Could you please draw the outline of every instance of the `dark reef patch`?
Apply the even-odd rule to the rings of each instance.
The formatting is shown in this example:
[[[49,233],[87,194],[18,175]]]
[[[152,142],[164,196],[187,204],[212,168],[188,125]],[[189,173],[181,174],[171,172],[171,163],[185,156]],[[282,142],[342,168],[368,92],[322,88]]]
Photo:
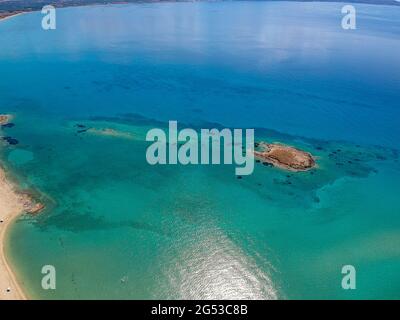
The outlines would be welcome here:
[[[273,164],[266,162],[261,163],[265,166],[272,167],[273,167]]]
[[[15,124],[10,122],[11,123],[8,123],[0,126],[3,128],[12,128],[16,125]]]
[[[120,222],[109,221],[104,217],[95,215],[94,213],[89,211],[84,213],[77,214],[74,210],[67,209],[59,213],[50,215],[44,215],[36,217],[32,222],[39,228],[44,231],[52,227],[71,232],[80,233],[80,232],[98,230],[109,230],[121,228],[131,228],[137,230],[151,232],[163,236],[169,236],[168,230],[164,230],[158,226],[147,223],[127,220],[118,221]]]
[[[398,161],[400,151],[395,149],[371,145],[360,145],[345,141],[328,141],[281,133],[277,131],[261,128],[255,128],[256,139],[291,145],[315,155],[318,166],[308,172],[293,174],[279,170],[268,170],[268,166],[273,168],[272,164],[255,159],[261,166],[255,166],[255,171],[253,175],[247,176],[237,185],[241,188],[250,189],[259,196],[280,206],[289,207],[310,207],[324,200],[318,198],[318,191],[325,186],[333,183],[337,180],[347,176],[354,178],[365,178],[376,172],[382,162],[387,161]],[[75,119],[76,123],[83,124],[87,121],[107,122],[141,127],[146,126],[168,129],[168,122],[150,118],[134,113],[125,113],[110,117],[99,116],[95,117]],[[193,128],[194,130],[214,128],[220,130],[228,127],[218,123],[200,121],[193,123],[178,123],[181,128]],[[258,148],[259,144],[255,142],[253,147]],[[77,129],[86,129],[86,127],[77,127]],[[240,176],[233,179],[241,180]],[[191,215],[188,220],[192,219]]]
[[[16,139],[8,136],[6,137],[2,137],[2,140],[7,142],[10,145],[16,145],[20,142]]]

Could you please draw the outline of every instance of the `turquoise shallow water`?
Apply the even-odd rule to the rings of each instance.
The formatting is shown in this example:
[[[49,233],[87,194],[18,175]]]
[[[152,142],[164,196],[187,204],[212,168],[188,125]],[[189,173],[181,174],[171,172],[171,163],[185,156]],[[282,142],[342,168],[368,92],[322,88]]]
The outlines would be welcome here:
[[[0,23],[0,111],[15,114],[15,127],[2,129],[2,134],[17,139],[20,144],[1,148],[4,163],[25,189],[35,190],[48,209],[40,216],[20,218],[9,233],[8,254],[30,296],[37,298],[162,298],[166,299],[187,298],[323,298],[400,298],[400,223],[398,195],[400,188],[399,144],[400,52],[400,10],[394,7],[357,5],[358,29],[350,32],[340,28],[340,4],[240,2],[120,5],[57,10],[57,31],[45,33],[40,27],[41,13],[28,14]],[[279,141],[300,147],[318,156],[318,170],[294,174],[257,164],[253,175],[237,180],[232,166],[149,166],[145,158],[145,134],[151,127],[166,127],[166,120],[178,120],[182,125],[197,128],[219,126],[256,128],[256,140]],[[57,272],[57,291],[45,291],[40,287],[42,265],[55,265]],[[341,267],[349,263],[357,268],[357,290],[346,291],[341,288]],[[133,139],[104,136],[79,131],[78,125],[99,129],[110,128],[131,133]]]

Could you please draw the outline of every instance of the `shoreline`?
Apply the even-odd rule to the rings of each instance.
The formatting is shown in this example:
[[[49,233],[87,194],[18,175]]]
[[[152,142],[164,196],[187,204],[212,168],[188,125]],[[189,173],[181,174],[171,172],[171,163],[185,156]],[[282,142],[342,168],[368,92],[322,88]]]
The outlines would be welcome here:
[[[121,1],[111,1],[107,3],[103,3],[101,2],[97,3],[93,2],[93,3],[71,4],[65,4],[59,3],[53,4],[56,10],[57,9],[69,8],[78,7],[103,6],[113,5],[126,4],[147,3],[153,3],[153,1],[149,0],[150,1],[136,2],[130,2],[132,3]],[[4,21],[11,18],[28,13],[39,12],[41,11],[41,8],[30,8],[23,10],[25,9],[18,10],[11,12],[9,12],[5,15],[0,16],[0,22]],[[174,0],[170,0],[172,1],[167,1],[170,2],[174,2]]]
[[[16,17],[27,13],[31,12],[33,11],[19,11],[17,12],[8,14],[10,15],[0,16],[0,22]]]
[[[6,168],[0,159],[0,300],[29,300],[30,298],[17,278],[17,274],[13,269],[13,265],[9,260],[6,253],[6,247],[8,232],[16,220],[25,214],[34,215],[38,214],[44,210],[45,206],[36,200],[36,196],[29,192],[21,191],[18,186],[18,182],[14,180],[12,176],[10,177]]]
[[[0,300],[27,300],[27,297],[18,281],[17,282],[16,276],[11,267],[5,253],[5,244],[7,232],[14,221],[25,212],[24,205],[20,195],[16,192],[15,187],[7,178],[4,170],[2,166],[0,166],[0,220],[4,222],[0,222]],[[6,291],[10,288],[10,292]]]
[[[12,264],[8,261],[5,249],[7,238],[7,233],[9,229],[17,219],[24,214],[36,214],[44,209],[44,205],[36,201],[35,197],[25,191],[19,189],[18,182],[13,180],[8,173],[6,167],[0,160],[0,300],[28,300],[27,295],[18,281],[17,276],[13,269]],[[14,116],[11,114],[0,114],[0,125],[4,126],[10,123]],[[0,149],[6,147],[5,145],[0,145]]]

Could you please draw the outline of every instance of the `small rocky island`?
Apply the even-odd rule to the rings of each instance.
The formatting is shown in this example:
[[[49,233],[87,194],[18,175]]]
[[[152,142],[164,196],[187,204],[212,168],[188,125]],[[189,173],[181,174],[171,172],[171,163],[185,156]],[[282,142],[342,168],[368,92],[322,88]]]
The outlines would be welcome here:
[[[254,152],[255,158],[265,163],[265,162],[279,168],[291,171],[306,171],[315,167],[316,163],[314,157],[310,153],[297,149],[293,147],[276,143],[272,144],[261,142],[255,145],[256,149]]]

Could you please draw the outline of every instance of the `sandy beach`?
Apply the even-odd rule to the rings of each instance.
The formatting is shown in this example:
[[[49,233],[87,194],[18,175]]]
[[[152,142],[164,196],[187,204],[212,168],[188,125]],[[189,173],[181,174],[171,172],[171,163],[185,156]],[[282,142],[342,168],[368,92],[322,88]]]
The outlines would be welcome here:
[[[0,291],[0,300],[17,300],[26,299],[26,297],[15,278],[10,266],[7,261],[4,250],[4,242],[7,229],[16,218],[25,211],[24,202],[20,194],[15,191],[13,186],[10,181],[7,180],[4,170],[0,167]]]

